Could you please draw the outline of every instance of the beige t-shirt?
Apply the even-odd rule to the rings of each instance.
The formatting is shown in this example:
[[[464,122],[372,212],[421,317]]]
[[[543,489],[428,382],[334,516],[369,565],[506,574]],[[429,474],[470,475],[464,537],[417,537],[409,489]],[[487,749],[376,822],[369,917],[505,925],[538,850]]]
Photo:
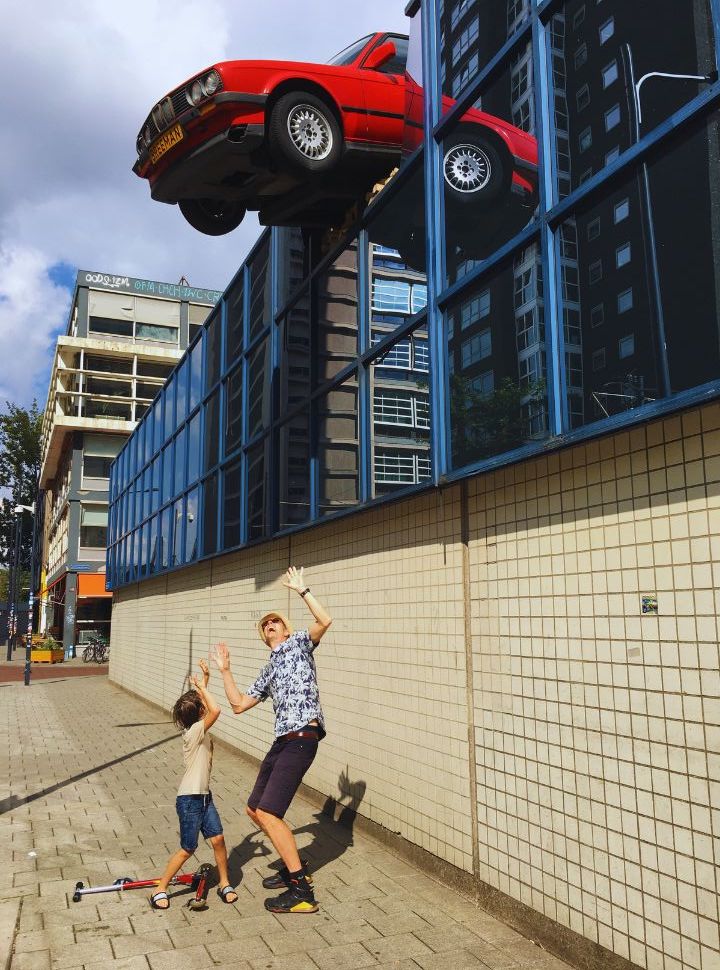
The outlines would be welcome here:
[[[185,772],[178,790],[178,795],[205,794],[209,793],[209,785],[213,751],[213,745],[210,736],[205,733],[202,719],[183,732],[183,757]]]

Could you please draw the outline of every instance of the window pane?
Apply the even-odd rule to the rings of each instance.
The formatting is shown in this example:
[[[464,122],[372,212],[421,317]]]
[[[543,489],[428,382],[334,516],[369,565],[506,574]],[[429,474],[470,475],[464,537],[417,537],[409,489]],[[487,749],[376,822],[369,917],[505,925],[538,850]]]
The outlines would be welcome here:
[[[197,412],[188,425],[188,469],[187,480],[190,485],[198,478],[200,471],[201,452],[200,429],[200,412]]]
[[[190,366],[189,389],[189,410],[192,411],[200,402],[202,394],[202,359],[203,339],[201,338],[194,346],[189,354]]]
[[[178,343],[179,330],[176,328],[137,322],[135,332],[136,339],[158,342],[176,344]]]
[[[279,292],[278,305],[281,310],[297,290],[306,274],[307,255],[302,232],[299,228],[283,228],[279,230],[279,246],[280,258],[277,269]]]
[[[283,529],[307,521],[310,516],[310,428],[309,413],[301,412],[288,423],[282,426],[278,432],[278,455],[279,527]]]
[[[164,421],[165,441],[171,436],[175,429],[175,378],[171,378],[166,385],[164,392]]]
[[[198,548],[198,489],[196,488],[187,494],[185,510],[186,517],[185,538],[185,547],[184,562],[190,562],[197,558]]]
[[[205,336],[206,352],[206,372],[205,389],[206,393],[216,383],[220,376],[221,356],[221,319],[218,311],[208,323]]]
[[[473,108],[445,138],[442,147],[442,168],[445,205],[447,283],[453,283],[511,238],[533,219],[538,199],[538,165],[532,47],[529,39],[504,71],[489,84]],[[563,104],[561,114],[568,108]]]
[[[269,270],[269,238],[262,243],[250,265],[250,306],[249,339],[254,339],[271,321],[272,306],[271,293],[271,274]]]
[[[442,92],[449,99],[456,99],[503,44],[530,17],[530,3],[525,0],[510,0],[499,5],[495,0],[451,0],[440,7],[439,51]],[[453,104],[444,104],[445,111]]]
[[[185,464],[186,456],[186,430],[184,427],[178,434],[174,441],[174,470],[175,474],[174,481],[174,493],[177,494],[184,490],[187,481],[186,476]]]
[[[269,342],[266,338],[255,349],[250,356],[248,371],[248,421],[249,427],[248,432],[250,439],[264,428],[268,427],[271,419],[270,372],[270,363]]]
[[[241,271],[237,281],[233,284],[226,297],[227,328],[225,370],[229,369],[238,358],[243,344],[243,328],[244,324],[243,311],[244,298],[243,275]]]
[[[344,508],[355,505],[359,502],[359,453],[358,430],[358,400],[357,381],[354,376],[318,399],[316,415],[318,441],[317,445],[319,464],[319,515],[326,515]]]
[[[173,447],[172,443],[165,447],[162,454],[163,458],[163,475],[162,498],[163,503],[167,501],[174,496],[174,481],[172,457]]]
[[[357,243],[353,243],[323,274],[314,281],[312,296],[313,348],[317,382],[322,383],[335,375],[357,355],[358,323],[358,291]]]
[[[179,499],[172,508],[173,520],[172,526],[173,530],[172,549],[172,558],[171,565],[175,566],[181,564],[182,560],[183,548],[182,544],[184,523],[184,499]]]
[[[238,365],[227,380],[226,385],[225,455],[229,455],[240,446],[242,438],[242,365]]]
[[[371,314],[373,322],[389,330],[403,323],[408,317],[420,311],[426,301],[426,241],[423,173],[422,164],[414,163],[412,173],[405,172],[402,187],[380,211],[369,225],[371,289]]]
[[[280,323],[281,354],[280,361],[280,409],[282,414],[309,397],[311,384],[310,309],[309,290],[306,290],[287,313]]]
[[[248,537],[250,541],[261,538],[269,534],[270,528],[270,521],[268,509],[269,491],[267,484],[267,477],[269,472],[267,451],[269,446],[269,438],[250,450],[247,457],[248,465],[248,494],[247,498],[248,520]]]
[[[241,464],[238,460],[223,470],[223,548],[228,549],[239,545],[241,540]]]
[[[176,426],[178,426],[184,421],[187,414],[189,371],[189,362],[186,358],[176,373],[175,385],[176,391]]]
[[[574,33],[569,26],[578,4],[569,1],[551,21],[553,73],[557,136],[558,190],[561,198],[588,176],[598,171],[699,93],[707,85],[690,79],[653,76],[654,72],[688,75],[705,75],[716,67],[709,0],[676,0],[672,3],[652,5],[651,10],[641,4],[623,4],[612,17],[605,3],[586,3],[586,17]],[[585,64],[577,65],[573,57],[579,43],[585,44],[588,54]],[[580,115],[577,99],[584,87],[589,87],[589,104]],[[589,123],[592,137],[580,138],[580,133]],[[635,84],[643,77],[636,94]]]
[[[217,528],[218,506],[218,474],[214,473],[203,483],[203,555],[208,555],[217,552]]]
[[[204,446],[204,471],[207,471],[218,462],[219,454],[219,388],[210,397],[205,407]]]
[[[452,464],[454,468],[511,450],[547,435],[545,332],[542,269],[539,247],[532,244],[492,273],[491,277],[483,281],[476,297],[472,294],[457,302],[448,314],[448,353],[450,369],[450,399]],[[483,315],[480,307],[489,306],[489,313]],[[508,328],[508,318],[515,323]]]
[[[170,545],[172,525],[172,519],[173,511],[172,507],[165,508],[160,517],[160,551],[159,558],[160,568],[164,569],[170,567]]]
[[[716,322],[720,316],[720,293],[715,270],[720,254],[720,211],[714,201],[714,188],[720,175],[717,148],[720,135],[720,114],[714,112],[709,123],[687,130],[647,166],[647,179],[642,168],[619,184],[615,183],[589,205],[581,206],[562,230],[578,234],[578,292],[582,337],[575,350],[580,361],[572,394],[576,405],[571,409],[576,424],[587,424],[714,380],[720,376],[720,339]],[[617,269],[590,288],[586,271],[593,258],[593,244],[585,242],[584,227],[595,218],[602,218],[604,251],[613,255]]]

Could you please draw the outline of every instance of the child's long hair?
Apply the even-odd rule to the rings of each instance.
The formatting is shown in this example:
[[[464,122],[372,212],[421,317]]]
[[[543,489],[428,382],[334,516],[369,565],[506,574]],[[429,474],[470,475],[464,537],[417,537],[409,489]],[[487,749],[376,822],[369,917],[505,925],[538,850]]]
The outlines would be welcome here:
[[[205,712],[204,706],[199,693],[194,690],[190,690],[182,695],[176,702],[173,708],[172,715],[173,721],[176,726],[181,729],[186,730],[203,717]]]

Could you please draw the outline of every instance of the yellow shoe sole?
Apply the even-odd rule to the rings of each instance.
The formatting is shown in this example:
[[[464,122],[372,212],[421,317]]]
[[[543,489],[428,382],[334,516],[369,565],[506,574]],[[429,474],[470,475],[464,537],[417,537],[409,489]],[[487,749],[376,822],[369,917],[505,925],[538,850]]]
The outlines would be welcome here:
[[[286,913],[309,914],[316,913],[319,908],[317,901],[313,903],[304,901],[298,903],[289,909],[279,907],[275,908],[266,904],[266,907],[269,911],[281,914]]]

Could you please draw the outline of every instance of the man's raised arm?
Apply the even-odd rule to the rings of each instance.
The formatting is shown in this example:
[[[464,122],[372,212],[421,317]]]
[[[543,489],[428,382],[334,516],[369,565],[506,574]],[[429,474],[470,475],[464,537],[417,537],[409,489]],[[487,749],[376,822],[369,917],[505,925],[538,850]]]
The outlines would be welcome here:
[[[329,614],[314,596],[306,585],[303,576],[303,566],[299,569],[291,566],[287,571],[283,585],[297,592],[309,608],[316,622],[309,629],[309,636],[314,644],[318,644],[320,640],[332,623],[332,619]]]
[[[215,646],[215,654],[214,659],[222,677],[225,693],[234,714],[240,714],[259,704],[259,699],[245,694],[238,689],[230,670],[230,657],[228,648],[225,643],[220,643]]]

